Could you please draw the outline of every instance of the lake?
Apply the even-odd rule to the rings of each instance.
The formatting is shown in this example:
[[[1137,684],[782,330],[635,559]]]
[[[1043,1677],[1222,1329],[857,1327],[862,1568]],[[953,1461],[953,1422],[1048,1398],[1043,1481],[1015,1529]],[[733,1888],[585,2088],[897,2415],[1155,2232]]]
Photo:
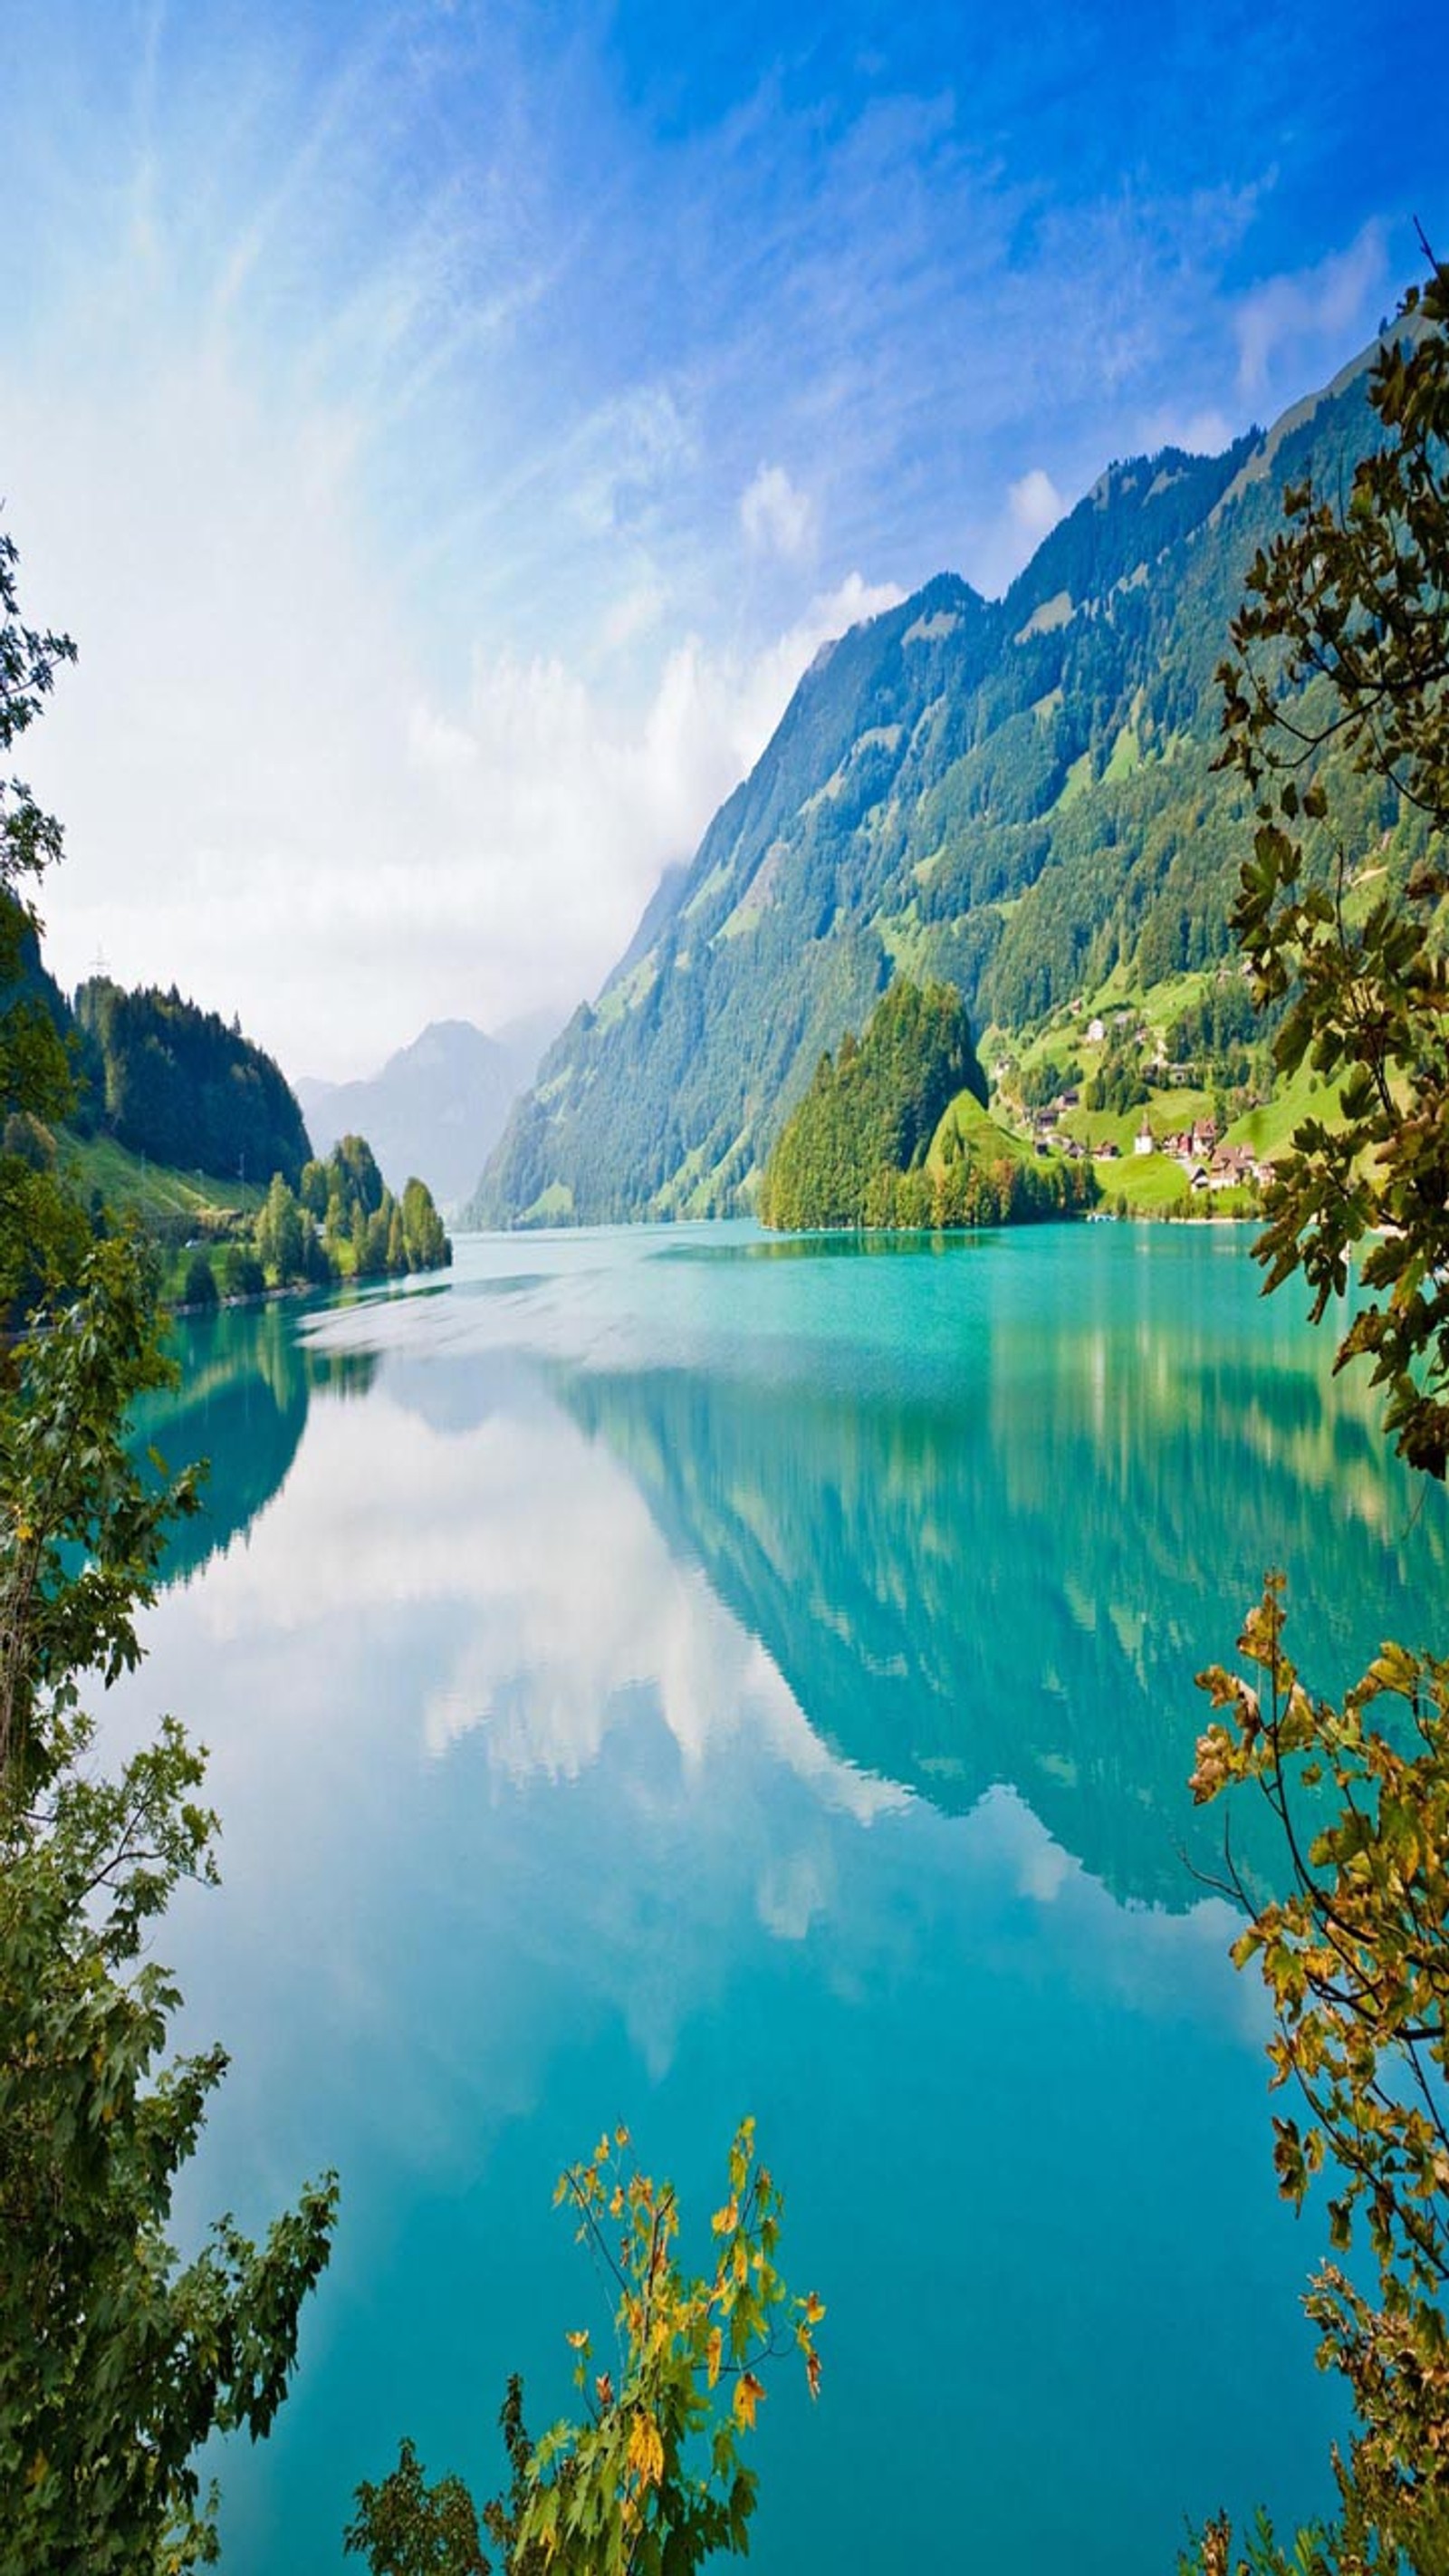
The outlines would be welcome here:
[[[224,2207],[257,2227],[326,2164],[343,2176],[336,2256],[307,2313],[295,2389],[268,2444],[219,2446],[225,2564],[249,2576],[337,2571],[353,2485],[391,2466],[400,2434],[491,2493],[504,2379],[521,2368],[536,2431],[569,2403],[567,2328],[605,2322],[606,2299],[551,2198],[559,2168],[623,2119],[648,2169],[673,2175],[702,2261],[732,2129],[747,2109],[787,2197],[783,2270],[827,2301],[819,2406],[785,2362],[761,2411],[753,2562],[766,2573],[984,2567],[1024,2576],[1170,2576],[1187,2518],[1263,2499],[1286,2517],[1326,2502],[1326,2446],[1341,2417],[1296,2302],[1324,2233],[1275,2197],[1259,1990],[1227,1963],[1234,1917],[1209,1889],[1222,1823],[1188,1798],[1203,1663],[1226,1657],[1267,1565],[1285,1565],[1304,1678],[1336,1690],[1389,1634],[1432,1638],[1449,1545],[1444,1503],[1387,1462],[1368,1390],[1339,1380],[1294,1291],[1265,1302],[1240,1229],[1097,1225],[924,1242],[773,1241],[742,1225],[462,1241],[452,1278],[339,1306],[240,1311],[178,1329],[186,1381],[145,1422],[173,1463],[212,1457],[208,1516],[180,1532],[140,1674],[110,1695],[106,1731],[118,1747],[172,1709],[211,1749],[224,1887],[183,1894],[160,1945],[183,1977],[187,2043],[222,2037],[234,2057],[177,2218],[183,2240]],[[1271,1874],[1273,1837],[1245,1815],[1234,1845]]]

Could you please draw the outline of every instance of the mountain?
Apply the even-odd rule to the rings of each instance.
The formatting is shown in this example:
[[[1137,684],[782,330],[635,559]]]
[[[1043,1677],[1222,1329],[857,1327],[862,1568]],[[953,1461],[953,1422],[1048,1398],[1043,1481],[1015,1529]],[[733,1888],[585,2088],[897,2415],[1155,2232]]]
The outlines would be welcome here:
[[[512,1102],[532,1079],[545,1045],[558,1026],[556,1017],[534,1016],[491,1037],[464,1020],[432,1022],[416,1040],[393,1055],[374,1078],[340,1084],[305,1078],[296,1086],[316,1152],[323,1157],[347,1132],[367,1135],[389,1186],[399,1193],[410,1176],[423,1178],[441,1204],[454,1205],[466,1197],[504,1126]]]
[[[308,1139],[298,1102],[274,1060],[223,1018],[180,996],[176,987],[123,989],[103,975],[84,982],[75,997],[74,1021],[83,1091],[81,1123],[85,1132],[104,1132],[128,1150],[176,1169],[195,1169],[218,1178],[264,1180],[277,1171],[295,1185],[308,1154]]]
[[[826,1050],[862,1027],[895,971],[954,983],[978,1027],[1018,1032],[1115,976],[1138,991],[1211,966],[1232,949],[1228,920],[1245,841],[1242,791],[1213,770],[1220,715],[1215,675],[1254,554],[1281,522],[1280,488],[1309,471],[1334,490],[1378,432],[1365,395],[1370,351],[1266,433],[1252,431],[1216,458],[1171,449],[1111,466],[998,602],[949,574],[817,654],[759,762],[714,818],[691,865],[665,879],[593,1008],[582,1005],[542,1062],[534,1089],[516,1106],[468,1213],[484,1224],[724,1213],[752,1198],[766,1154]],[[1375,786],[1350,774],[1334,781],[1336,809],[1364,848],[1412,828]]]

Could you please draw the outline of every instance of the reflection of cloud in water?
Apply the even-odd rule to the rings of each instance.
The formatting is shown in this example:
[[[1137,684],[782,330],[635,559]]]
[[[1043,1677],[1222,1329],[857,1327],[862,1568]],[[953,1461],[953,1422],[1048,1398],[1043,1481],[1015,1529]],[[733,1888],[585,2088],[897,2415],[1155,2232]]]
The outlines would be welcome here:
[[[834,1878],[826,1857],[812,1853],[798,1852],[770,1863],[761,1874],[757,1891],[757,1909],[760,1922],[779,1939],[797,1941],[805,1938],[816,1919],[828,1913],[834,1892]]]
[[[826,1800],[865,1820],[904,1801],[905,1791],[855,1770],[821,1745],[769,1655],[718,1603],[698,1568],[674,1559],[631,1478],[527,1383],[464,1438],[446,1436],[378,1390],[368,1408],[317,1414],[293,1475],[286,1520],[258,1525],[249,1548],[217,1568],[205,1594],[205,1617],[218,1644],[269,1631],[297,1634],[374,1609],[431,1607],[452,1643],[444,1672],[421,1702],[426,1744],[436,1756],[477,1728],[485,1733],[491,1767],[506,1780],[571,1779],[597,1760],[608,1732],[627,1720],[629,1694],[645,1687],[692,1774],[710,1749],[748,1731]]]

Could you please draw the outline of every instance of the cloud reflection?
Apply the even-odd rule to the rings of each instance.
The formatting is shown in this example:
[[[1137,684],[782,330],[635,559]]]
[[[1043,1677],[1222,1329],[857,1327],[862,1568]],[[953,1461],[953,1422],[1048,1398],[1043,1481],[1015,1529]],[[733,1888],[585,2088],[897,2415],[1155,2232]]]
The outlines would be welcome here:
[[[524,1392],[465,1435],[440,1431],[382,1391],[368,1407],[318,1409],[289,1489],[289,1513],[259,1525],[248,1548],[229,1556],[205,1589],[202,1614],[218,1646],[266,1631],[294,1636],[386,1606],[396,1615],[452,1610],[440,1631],[457,1640],[419,1707],[423,1740],[434,1758],[479,1729],[491,1769],[508,1781],[573,1779],[598,1760],[609,1730],[626,1721],[629,1694],[645,1689],[694,1779],[721,1745],[748,1733],[822,1797],[864,1821],[904,1803],[907,1792],[832,1755],[818,1739],[765,1648],[721,1607],[700,1569],[673,1557],[634,1482],[600,1443],[587,1440],[558,1407]]]

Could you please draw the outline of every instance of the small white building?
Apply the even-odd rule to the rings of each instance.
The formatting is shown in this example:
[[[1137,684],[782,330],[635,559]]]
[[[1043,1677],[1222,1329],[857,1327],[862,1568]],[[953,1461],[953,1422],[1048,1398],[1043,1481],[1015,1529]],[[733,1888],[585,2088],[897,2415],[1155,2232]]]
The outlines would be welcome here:
[[[1144,1119],[1134,1138],[1134,1154],[1138,1156],[1151,1155],[1156,1149],[1154,1137],[1145,1113]]]

